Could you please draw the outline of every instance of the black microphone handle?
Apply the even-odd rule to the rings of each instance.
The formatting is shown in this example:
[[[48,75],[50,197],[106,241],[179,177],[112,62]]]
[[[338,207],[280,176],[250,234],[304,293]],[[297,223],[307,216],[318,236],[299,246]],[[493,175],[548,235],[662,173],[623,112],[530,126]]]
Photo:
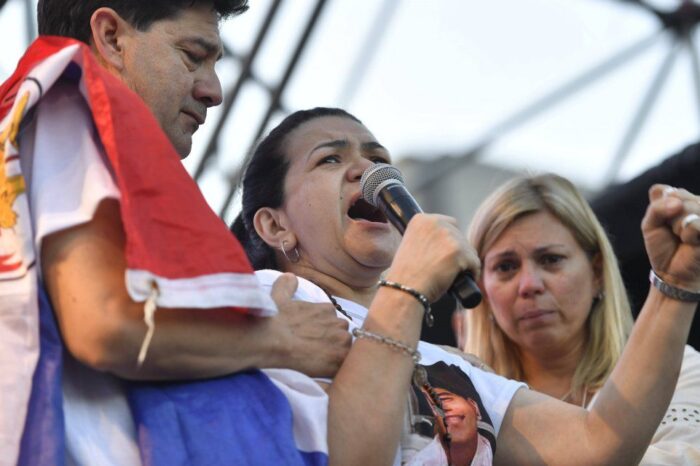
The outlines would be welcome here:
[[[397,183],[385,187],[378,193],[376,201],[378,207],[384,214],[387,218],[399,231],[403,235],[410,219],[415,215],[423,212],[415,200],[410,194],[403,184]],[[464,308],[474,308],[481,302],[482,298],[481,292],[475,282],[472,274],[468,271],[461,271],[456,277],[450,288],[450,292]]]

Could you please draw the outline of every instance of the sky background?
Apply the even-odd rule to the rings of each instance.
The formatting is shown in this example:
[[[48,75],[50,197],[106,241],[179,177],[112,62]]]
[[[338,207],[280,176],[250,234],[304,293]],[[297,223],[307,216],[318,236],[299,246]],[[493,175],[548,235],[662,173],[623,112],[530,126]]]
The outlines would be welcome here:
[[[330,0],[282,99],[286,108],[295,109],[324,105],[345,107],[361,119],[397,159],[404,157],[427,158],[446,155],[460,156],[478,144],[497,125],[536,100],[622,50],[647,39],[651,45],[633,60],[532,120],[498,137],[481,158],[482,162],[519,169],[554,171],[569,177],[588,190],[603,187],[612,160],[651,83],[673,45],[670,35],[659,34],[660,26],[652,15],[626,2],[608,0]],[[685,48],[677,55],[654,108],[615,178],[619,181],[627,179],[698,139],[700,114],[690,55]],[[210,202],[215,204],[247,150],[269,98],[261,86],[251,84],[245,87],[219,141],[224,149],[200,183]],[[253,70],[265,83],[274,84],[280,77],[291,51],[314,4],[313,0],[285,0]],[[10,73],[27,43],[25,0],[10,0],[0,13],[0,29],[3,33],[0,75],[3,79]],[[271,0],[250,0],[250,11],[223,24],[222,36],[230,49],[243,54],[248,50]],[[195,136],[194,153],[185,164],[191,171],[197,164],[220,111],[212,110],[207,123]],[[217,65],[225,88],[235,82],[240,65],[230,57]],[[658,0],[654,4],[673,7],[679,2]]]

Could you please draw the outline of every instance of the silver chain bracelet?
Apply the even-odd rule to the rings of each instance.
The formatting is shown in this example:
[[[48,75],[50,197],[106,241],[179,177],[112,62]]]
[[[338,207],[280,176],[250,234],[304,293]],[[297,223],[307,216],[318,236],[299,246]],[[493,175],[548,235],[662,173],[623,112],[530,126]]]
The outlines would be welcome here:
[[[422,355],[416,350],[401,342],[388,337],[384,336],[358,328],[352,329],[352,335],[356,338],[360,339],[361,338],[372,340],[382,344],[387,345],[411,357],[414,363],[415,364],[419,364]]]

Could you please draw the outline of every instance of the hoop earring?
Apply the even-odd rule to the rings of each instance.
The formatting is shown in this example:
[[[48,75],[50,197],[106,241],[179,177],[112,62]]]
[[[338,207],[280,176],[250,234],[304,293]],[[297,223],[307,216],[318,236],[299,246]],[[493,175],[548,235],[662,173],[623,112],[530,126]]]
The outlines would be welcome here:
[[[287,241],[283,239],[280,249],[283,254],[287,260],[291,263],[295,263],[299,262],[300,258],[300,254],[296,246],[293,249],[293,250],[295,254],[293,260],[289,257],[285,248]]]

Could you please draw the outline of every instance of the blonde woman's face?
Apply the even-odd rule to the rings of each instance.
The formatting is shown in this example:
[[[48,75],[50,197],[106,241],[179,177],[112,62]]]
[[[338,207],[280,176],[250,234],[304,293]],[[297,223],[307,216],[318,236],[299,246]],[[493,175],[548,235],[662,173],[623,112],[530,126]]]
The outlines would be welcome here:
[[[586,338],[585,325],[594,297],[598,294],[600,286],[591,261],[567,227],[549,212],[538,212],[519,219],[507,228],[485,254],[483,280],[485,292],[497,323],[507,336],[523,351],[548,356],[579,348]]]

